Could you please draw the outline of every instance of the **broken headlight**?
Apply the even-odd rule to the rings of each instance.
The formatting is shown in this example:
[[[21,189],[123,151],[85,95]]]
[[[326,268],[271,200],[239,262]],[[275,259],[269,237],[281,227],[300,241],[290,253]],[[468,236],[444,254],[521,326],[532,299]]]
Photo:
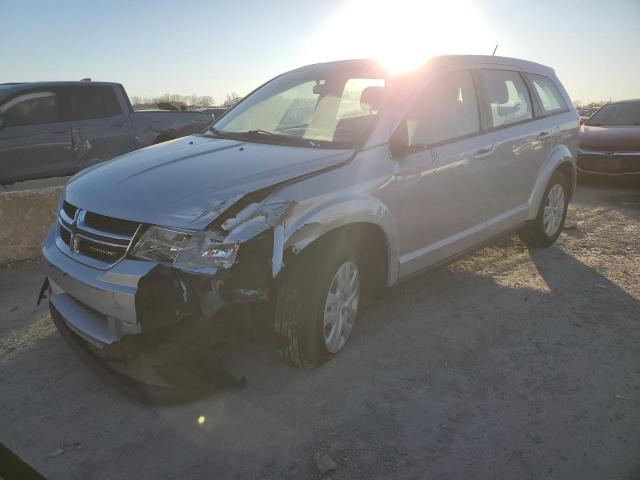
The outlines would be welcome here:
[[[162,227],[150,226],[135,245],[132,251],[132,255],[138,258],[155,261],[179,268],[202,273],[211,273],[218,268],[229,269],[235,261],[239,247],[238,243],[227,244],[223,243],[220,235],[209,231],[198,232],[174,230]]]

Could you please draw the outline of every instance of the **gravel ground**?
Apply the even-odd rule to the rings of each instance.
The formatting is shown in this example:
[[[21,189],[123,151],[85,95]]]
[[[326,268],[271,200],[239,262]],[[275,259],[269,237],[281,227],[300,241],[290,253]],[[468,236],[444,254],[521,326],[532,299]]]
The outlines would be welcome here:
[[[43,307],[34,310],[34,301],[42,276],[42,265],[35,263],[0,269],[0,440],[52,479],[322,478],[312,460],[319,453],[327,453],[338,465],[330,478],[464,478],[639,479],[640,467],[640,192],[630,187],[581,187],[569,213],[568,227],[554,248],[529,252],[515,235],[460,261],[401,284],[366,312],[349,347],[337,359],[314,371],[299,371],[281,364],[263,339],[245,340],[238,345],[230,368],[249,377],[247,389],[215,393],[183,405],[168,407],[142,406],[124,397],[94,377],[60,339]]]

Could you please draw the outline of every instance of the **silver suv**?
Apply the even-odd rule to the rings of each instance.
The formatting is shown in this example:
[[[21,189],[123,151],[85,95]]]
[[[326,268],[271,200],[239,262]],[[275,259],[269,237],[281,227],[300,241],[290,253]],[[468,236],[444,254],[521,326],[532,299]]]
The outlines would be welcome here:
[[[273,308],[270,316],[280,357],[296,367],[313,368],[333,357],[345,347],[367,299],[377,291],[455,257],[515,229],[529,247],[550,247],[560,234],[575,183],[579,116],[552,69],[528,61],[490,56],[448,56],[434,58],[422,68],[402,76],[392,76],[372,60],[354,60],[311,65],[282,74],[254,91],[202,133],[130,153],[77,174],[67,185],[60,201],[57,221],[43,243],[43,253],[50,266],[48,273],[50,310],[60,330],[96,352],[168,329],[186,329],[194,322],[215,323],[227,306],[259,303]]]

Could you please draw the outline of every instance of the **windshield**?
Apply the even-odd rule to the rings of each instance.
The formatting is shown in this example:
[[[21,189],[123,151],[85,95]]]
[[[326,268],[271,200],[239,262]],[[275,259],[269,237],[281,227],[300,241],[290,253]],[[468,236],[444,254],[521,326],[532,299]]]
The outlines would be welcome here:
[[[290,144],[313,147],[355,148],[365,142],[373,127],[385,92],[385,79],[377,75],[347,75],[342,72],[295,71],[279,76],[253,93],[213,125],[212,130],[216,135],[262,142]]]
[[[590,118],[587,125],[594,126],[627,126],[640,125],[640,102],[627,102],[623,103],[605,105]]]

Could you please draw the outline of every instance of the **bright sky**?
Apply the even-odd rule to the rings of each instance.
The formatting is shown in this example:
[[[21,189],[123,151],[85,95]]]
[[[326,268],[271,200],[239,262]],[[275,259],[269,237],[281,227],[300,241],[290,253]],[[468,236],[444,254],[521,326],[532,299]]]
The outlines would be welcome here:
[[[554,68],[574,100],[586,101],[640,97],[640,0],[339,0],[131,1],[111,0],[103,2],[65,1],[0,0],[2,23],[0,38],[0,81],[71,80],[86,78],[123,83],[130,95],[157,96],[167,93],[210,95],[220,102],[232,90],[244,95],[263,82],[288,69],[319,61],[364,57],[376,57],[399,69],[406,68],[431,55],[450,53],[490,54],[498,42],[498,54],[536,61]]]

